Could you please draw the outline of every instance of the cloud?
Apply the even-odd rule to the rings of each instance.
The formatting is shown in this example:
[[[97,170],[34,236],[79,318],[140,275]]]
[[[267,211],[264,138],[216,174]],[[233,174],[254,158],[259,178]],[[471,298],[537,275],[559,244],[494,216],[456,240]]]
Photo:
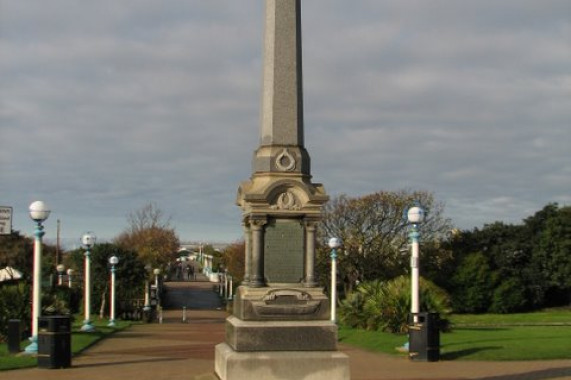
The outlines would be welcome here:
[[[0,81],[0,176],[2,203],[15,207],[15,229],[30,230],[25,210],[31,201],[42,198],[53,207],[53,221],[63,219],[66,235],[76,236],[86,229],[99,230],[101,236],[114,237],[124,227],[126,214],[152,201],[171,215],[182,239],[231,240],[241,237],[240,210],[233,204],[239,182],[251,176],[250,160],[258,142],[262,58],[262,2],[252,0],[239,2],[169,1],[105,1],[86,3],[62,0],[49,2],[6,0],[2,2]],[[469,228],[498,220],[517,222],[550,202],[569,203],[571,160],[568,152],[571,115],[571,50],[568,43],[570,6],[568,1],[490,1],[468,2],[430,1],[369,1],[315,0],[303,3],[305,133],[315,181],[323,183],[330,194],[363,195],[373,191],[415,188],[431,191],[447,205],[447,213],[460,228]]]

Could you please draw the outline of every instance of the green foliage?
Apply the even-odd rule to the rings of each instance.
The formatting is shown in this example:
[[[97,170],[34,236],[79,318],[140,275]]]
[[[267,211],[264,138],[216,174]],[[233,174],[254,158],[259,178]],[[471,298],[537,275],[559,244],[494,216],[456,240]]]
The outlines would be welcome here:
[[[135,252],[125,250],[116,245],[108,243],[103,244],[96,244],[91,250],[91,277],[92,283],[91,302],[92,300],[91,309],[94,311],[101,309],[102,304],[108,305],[110,273],[110,266],[108,262],[109,258],[114,255],[119,258],[119,262],[116,266],[116,294],[117,300],[143,298],[144,282],[148,274],[143,263]],[[84,278],[84,265],[85,257],[84,250],[77,250],[70,253],[69,258],[69,266],[75,270],[75,276],[79,278]],[[79,288],[85,286],[83,281],[77,284]],[[118,302],[117,307],[121,304]]]
[[[32,277],[33,263],[33,249],[34,243],[33,239],[21,236],[19,232],[16,231],[9,235],[0,235],[0,269],[9,266],[17,269],[24,274],[25,277]]]
[[[448,266],[440,277],[452,279],[441,283],[453,295],[454,311],[475,313],[487,311],[505,313],[537,309],[548,306],[562,306],[571,304],[571,207],[559,207],[555,204],[549,204],[519,225],[508,225],[497,222],[475,230],[462,232],[451,242],[454,255],[454,266]]]
[[[491,302],[491,298],[494,287],[494,274],[491,270],[487,257],[483,254],[479,252],[468,255],[464,258],[453,277],[452,282],[454,286],[453,299],[454,310],[457,312],[474,313],[483,312],[487,311]]]
[[[242,281],[244,277],[245,261],[245,242],[242,240],[232,244],[225,248],[222,254],[222,263],[227,270],[228,270],[229,274],[233,276],[234,282],[234,286],[237,286]]]
[[[27,283],[20,281],[18,282],[4,283],[0,283],[0,342],[6,336],[7,332],[8,321],[11,319],[20,319],[25,326],[29,326],[31,318],[30,299],[30,288]]]
[[[403,275],[392,280],[384,282],[378,280],[362,283],[342,301],[339,311],[341,321],[348,326],[370,330],[379,330],[389,332],[403,332],[407,330],[407,321],[411,306],[410,279]],[[450,300],[447,293],[426,279],[420,279],[420,290],[421,310],[428,312],[439,312],[441,317],[444,321],[450,312]]]
[[[511,313],[525,310],[527,302],[525,295],[525,287],[520,279],[513,277],[505,280],[493,291],[492,302],[489,308],[489,312],[494,313]]]

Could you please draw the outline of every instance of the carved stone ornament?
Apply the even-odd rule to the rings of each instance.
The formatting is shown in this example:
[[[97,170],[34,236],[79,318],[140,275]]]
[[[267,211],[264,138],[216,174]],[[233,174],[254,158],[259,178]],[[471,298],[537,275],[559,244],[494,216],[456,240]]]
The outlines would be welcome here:
[[[296,166],[296,162],[294,157],[289,153],[287,149],[284,148],[283,150],[276,158],[275,164],[278,169],[285,172],[289,172],[295,170]]]
[[[300,210],[301,207],[297,198],[292,192],[286,191],[278,196],[275,204],[271,206],[272,209],[285,210]]]
[[[253,301],[252,305],[255,311],[259,315],[276,316],[283,315],[309,315],[314,314],[320,309],[320,301],[316,300],[312,300],[311,296],[307,293],[292,289],[279,289],[270,291],[259,301]]]

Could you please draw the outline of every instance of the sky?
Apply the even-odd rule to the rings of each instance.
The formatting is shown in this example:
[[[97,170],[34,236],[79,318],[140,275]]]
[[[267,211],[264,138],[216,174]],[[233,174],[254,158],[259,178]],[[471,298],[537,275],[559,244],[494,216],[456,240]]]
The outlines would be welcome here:
[[[241,210],[234,204],[239,183],[250,178],[252,156],[259,143],[262,70],[263,0],[97,0],[0,0],[0,205],[14,207],[13,229],[31,236],[34,226],[28,215],[28,205],[37,199],[46,202],[52,211],[46,223],[46,240],[54,242],[59,219],[62,240],[75,245],[84,231],[94,231],[101,241],[114,238],[128,226],[127,215],[152,202],[166,214],[182,241],[232,242],[242,238]],[[376,192],[406,189],[430,191],[445,207],[445,213],[459,229],[480,228],[491,222],[518,223],[551,202],[571,205],[571,1],[500,0],[454,1],[432,0],[302,0],[305,145],[311,157],[313,182],[322,183],[330,196],[360,196]]]

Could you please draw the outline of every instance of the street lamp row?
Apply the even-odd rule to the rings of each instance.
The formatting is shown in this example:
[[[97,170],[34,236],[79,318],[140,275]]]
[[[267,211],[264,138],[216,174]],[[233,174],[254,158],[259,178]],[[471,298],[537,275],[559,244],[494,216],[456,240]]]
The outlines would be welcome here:
[[[25,352],[29,354],[38,354],[38,322],[41,312],[41,279],[42,237],[44,236],[43,223],[49,216],[51,211],[43,201],[34,201],[29,208],[30,218],[36,222],[36,227],[34,235],[33,283],[32,304],[32,335],[30,338],[31,343],[25,348]],[[80,238],[85,249],[85,263],[84,276],[85,280],[84,311],[85,312],[83,325],[80,331],[89,332],[96,330],[90,321],[91,309],[91,248],[95,245],[96,237],[93,232],[87,232]],[[118,264],[119,260],[116,256],[112,256],[109,260],[111,267],[111,313],[109,326],[115,326],[115,266]],[[62,263],[56,267],[59,275],[59,285],[62,285],[65,268]],[[67,273],[69,277],[69,286],[71,289],[71,276],[73,273],[73,269],[68,269]]]

